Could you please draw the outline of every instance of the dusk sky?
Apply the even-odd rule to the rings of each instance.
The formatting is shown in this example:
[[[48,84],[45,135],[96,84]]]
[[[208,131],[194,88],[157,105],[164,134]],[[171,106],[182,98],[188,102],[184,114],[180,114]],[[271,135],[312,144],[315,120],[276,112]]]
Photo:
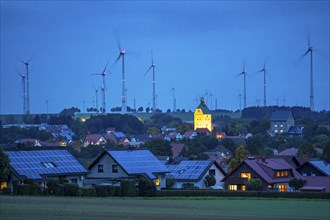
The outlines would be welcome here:
[[[23,110],[22,83],[18,73],[25,73],[24,65],[18,60],[30,60],[30,105],[31,113],[46,113],[46,100],[48,100],[49,113],[57,113],[65,108],[74,107],[83,108],[84,101],[86,108],[95,106],[95,95],[94,88],[101,88],[103,77],[90,74],[101,72],[109,58],[111,64],[117,57],[119,53],[114,32],[118,31],[122,47],[128,52],[125,58],[127,97],[127,105],[133,107],[134,97],[137,107],[152,107],[152,73],[144,74],[151,64],[151,50],[153,51],[156,67],[156,81],[157,107],[165,111],[173,107],[171,88],[175,88],[178,109],[194,110],[197,105],[196,100],[207,93],[212,95],[212,109],[217,98],[217,107],[222,109],[237,110],[239,106],[239,94],[243,94],[243,78],[237,75],[242,72],[244,63],[247,71],[247,106],[255,106],[258,98],[263,106],[263,76],[260,72],[266,59],[267,77],[267,105],[276,105],[277,99],[280,105],[297,106],[309,107],[310,85],[310,66],[309,55],[300,60],[301,55],[308,50],[308,34],[314,49],[314,82],[315,110],[330,110],[329,37],[330,4],[328,0],[320,1],[137,1],[1,1],[0,84],[0,114],[21,114]],[[107,93],[106,100],[108,113],[114,106],[121,106],[121,66],[119,62],[115,67],[109,68],[106,75]],[[211,109],[211,97],[207,96],[207,104]],[[101,92],[99,91],[99,108],[101,105]]]

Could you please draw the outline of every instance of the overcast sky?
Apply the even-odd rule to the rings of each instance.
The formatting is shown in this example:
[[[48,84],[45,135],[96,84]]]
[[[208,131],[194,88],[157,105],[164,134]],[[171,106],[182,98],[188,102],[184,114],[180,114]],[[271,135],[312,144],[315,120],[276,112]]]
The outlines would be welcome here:
[[[114,32],[118,30],[122,48],[128,52],[125,61],[128,105],[133,107],[133,99],[136,99],[136,107],[152,107],[152,74],[143,75],[151,64],[151,49],[154,54],[154,61],[156,65],[156,81],[157,107],[165,111],[173,107],[171,88],[175,88],[177,107],[194,110],[197,104],[196,100],[207,93],[212,95],[212,109],[217,99],[217,108],[235,110],[239,109],[239,94],[243,94],[243,78],[238,76],[245,64],[247,76],[247,106],[257,106],[257,99],[263,106],[263,76],[260,72],[266,59],[267,77],[267,105],[276,105],[278,100],[279,104],[293,106],[297,105],[309,107],[310,85],[309,57],[298,59],[308,48],[307,38],[310,33],[314,54],[314,89],[316,110],[329,110],[329,83],[329,52],[329,1],[183,1],[179,2],[169,1],[57,1],[1,1],[1,21],[0,114],[23,113],[23,103],[21,77],[16,73],[25,73],[24,65],[18,60],[27,60],[32,57],[30,64],[30,105],[31,113],[46,113],[46,100],[48,100],[49,113],[56,113],[73,106],[82,109],[84,101],[86,108],[95,106],[95,95],[94,88],[101,88],[102,78],[91,73],[100,73],[109,58],[111,63],[115,60],[119,53]],[[121,65],[108,69],[106,77],[107,91],[107,113],[113,107],[121,105]],[[208,105],[211,109],[211,98],[208,94]],[[99,108],[101,105],[101,92],[99,92]]]

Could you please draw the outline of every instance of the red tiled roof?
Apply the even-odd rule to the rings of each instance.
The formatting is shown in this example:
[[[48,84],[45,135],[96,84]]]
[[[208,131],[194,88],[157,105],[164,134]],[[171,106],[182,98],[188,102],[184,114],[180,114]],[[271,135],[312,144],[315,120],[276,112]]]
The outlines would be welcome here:
[[[171,144],[172,148],[173,158],[174,158],[178,157],[184,148],[186,147],[185,144],[173,144],[175,143]]]

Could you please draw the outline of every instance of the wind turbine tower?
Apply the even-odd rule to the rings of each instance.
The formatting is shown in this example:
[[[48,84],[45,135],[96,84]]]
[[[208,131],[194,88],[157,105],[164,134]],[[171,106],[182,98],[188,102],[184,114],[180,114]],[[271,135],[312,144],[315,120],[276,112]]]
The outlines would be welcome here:
[[[264,63],[263,69],[262,69],[258,72],[263,72],[264,82],[264,106],[265,108],[267,104],[266,99],[266,75],[267,71],[266,68],[266,64]]]
[[[313,48],[310,43],[310,39],[308,39],[308,47],[307,51],[303,54],[303,57],[308,56],[306,55],[310,54],[310,108],[313,112],[314,108],[314,94],[313,77]]]
[[[19,72],[19,76],[20,75],[22,79],[22,83],[23,97],[23,114],[26,114],[26,76],[24,74],[20,74]]]
[[[244,79],[244,98],[243,96],[244,101],[243,104],[244,102],[243,106],[244,110],[247,106],[247,102],[246,91],[246,74],[247,74],[245,70],[245,66],[244,64],[243,71],[238,75],[243,75]]]
[[[153,81],[152,79],[153,89],[152,98],[153,104],[152,102],[153,106],[153,110],[151,111],[156,112],[156,94],[155,89],[156,85],[155,74],[155,69],[156,67],[153,60],[153,53],[151,50],[151,65],[147,71],[146,71],[144,75],[146,75],[152,68],[153,76]]]
[[[25,66],[26,70],[26,110],[25,114],[30,114],[30,104],[29,89],[29,63],[31,59],[30,57],[30,59],[26,61],[22,61],[22,62]]]
[[[102,94],[102,107],[101,112],[104,113],[106,112],[106,85],[105,81],[106,71],[109,61],[110,60],[108,60],[106,65],[102,72],[103,73],[97,74],[91,74],[94,75],[101,75],[102,77],[103,83],[103,87],[101,88]]]
[[[172,90],[173,96],[173,112],[176,112],[176,100],[175,93],[175,89],[173,86]]]

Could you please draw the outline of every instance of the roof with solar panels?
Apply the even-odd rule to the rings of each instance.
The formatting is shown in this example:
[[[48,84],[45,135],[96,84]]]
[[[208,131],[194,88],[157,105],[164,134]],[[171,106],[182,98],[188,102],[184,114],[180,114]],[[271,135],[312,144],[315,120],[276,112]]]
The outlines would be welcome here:
[[[24,179],[26,178],[34,180],[38,180],[42,179],[47,176],[70,175],[87,174],[87,170],[70,152],[65,149],[43,149],[41,150],[21,150],[5,151],[5,154],[9,157],[10,161],[10,165],[13,172],[17,174],[20,178]]]

